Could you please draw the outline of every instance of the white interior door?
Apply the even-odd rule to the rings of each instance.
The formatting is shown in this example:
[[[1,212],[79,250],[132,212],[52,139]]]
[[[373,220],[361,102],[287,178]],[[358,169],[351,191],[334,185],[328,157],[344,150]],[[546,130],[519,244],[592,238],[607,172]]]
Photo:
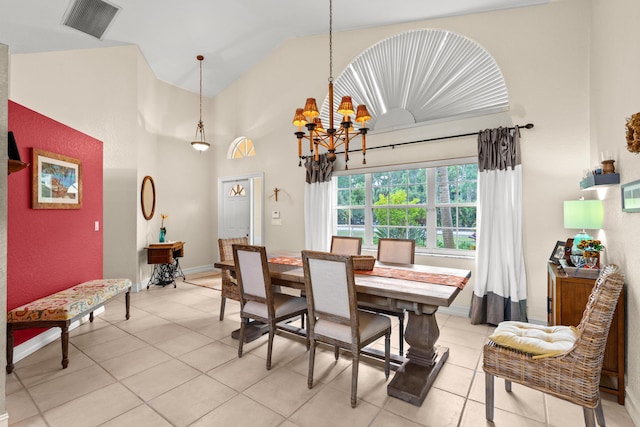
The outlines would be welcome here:
[[[222,202],[221,222],[220,238],[240,237],[245,236],[250,237],[251,221],[251,188],[249,179],[242,179],[240,180],[233,180],[223,181],[222,186]]]
[[[224,238],[248,236],[250,245],[262,245],[264,238],[263,232],[264,228],[263,202],[264,194],[263,189],[264,173],[253,174],[231,177],[219,177],[218,182],[218,238]]]

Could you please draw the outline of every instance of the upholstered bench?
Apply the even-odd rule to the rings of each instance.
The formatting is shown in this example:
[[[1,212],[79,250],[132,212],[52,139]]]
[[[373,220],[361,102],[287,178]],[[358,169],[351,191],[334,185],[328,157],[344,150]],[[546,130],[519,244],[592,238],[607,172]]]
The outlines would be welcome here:
[[[6,369],[7,373],[11,373],[14,367],[13,362],[13,331],[19,329],[61,327],[62,353],[62,364],[64,370],[69,364],[68,355],[69,325],[75,321],[89,314],[89,320],[93,322],[93,312],[114,297],[125,292],[126,319],[129,319],[131,281],[127,279],[97,279],[99,280],[88,281],[16,308],[7,313],[7,364]]]

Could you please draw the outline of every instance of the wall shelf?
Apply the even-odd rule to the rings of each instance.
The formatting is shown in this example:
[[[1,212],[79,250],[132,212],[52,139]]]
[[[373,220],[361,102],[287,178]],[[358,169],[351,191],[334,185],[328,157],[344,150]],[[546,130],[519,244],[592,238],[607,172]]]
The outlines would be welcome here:
[[[14,172],[20,171],[21,170],[25,168],[30,164],[17,160],[8,159],[8,175]]]
[[[598,188],[619,184],[620,182],[620,177],[618,173],[611,173],[609,174],[602,174],[590,175],[584,178],[580,182],[580,186],[582,190],[594,190]]]

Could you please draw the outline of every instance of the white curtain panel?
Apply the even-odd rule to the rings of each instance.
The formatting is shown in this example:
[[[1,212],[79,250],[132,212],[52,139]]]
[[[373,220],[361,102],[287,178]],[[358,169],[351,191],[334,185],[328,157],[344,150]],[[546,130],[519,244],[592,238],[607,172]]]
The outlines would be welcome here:
[[[476,277],[471,309],[471,324],[485,323],[497,324],[505,320],[527,321],[526,308],[526,279],[522,238],[522,167],[520,163],[518,130],[512,135],[501,131],[490,136],[489,145],[494,145],[496,150],[488,155],[490,166],[479,160],[478,193]]]
[[[318,156],[317,162],[313,156],[308,156],[305,161],[306,177],[304,207],[305,231],[305,249],[319,251],[328,252],[330,248],[330,241],[332,233],[332,213],[333,193],[331,179],[333,168],[333,163],[329,161],[328,155],[325,153]]]
[[[306,183],[305,185],[304,215],[305,221],[305,248],[309,250],[328,252],[330,245],[330,238],[332,234],[332,185],[330,181],[327,182]]]

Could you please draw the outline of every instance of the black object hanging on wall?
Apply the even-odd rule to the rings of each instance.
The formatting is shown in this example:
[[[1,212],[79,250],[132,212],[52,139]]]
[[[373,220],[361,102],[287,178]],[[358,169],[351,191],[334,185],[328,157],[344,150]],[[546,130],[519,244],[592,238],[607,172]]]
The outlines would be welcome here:
[[[14,135],[12,131],[8,131],[8,157],[10,160],[14,160],[21,161],[20,156]]]

